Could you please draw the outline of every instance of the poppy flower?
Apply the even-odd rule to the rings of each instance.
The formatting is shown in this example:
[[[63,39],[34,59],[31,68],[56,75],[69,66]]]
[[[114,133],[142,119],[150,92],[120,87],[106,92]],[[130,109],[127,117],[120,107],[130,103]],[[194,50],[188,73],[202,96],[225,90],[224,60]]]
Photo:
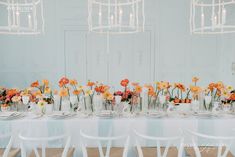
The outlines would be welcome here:
[[[70,80],[69,84],[70,82],[70,85],[74,86],[78,84],[76,80],[74,79],[72,80]]]
[[[32,87],[39,87],[39,83],[40,82],[36,81],[32,83],[31,86]]]
[[[69,79],[65,77],[62,77],[59,82],[59,86],[61,87],[69,83]]]
[[[127,87],[129,83],[129,80],[127,79],[123,79],[125,80],[122,80],[120,84],[122,85],[120,86]]]

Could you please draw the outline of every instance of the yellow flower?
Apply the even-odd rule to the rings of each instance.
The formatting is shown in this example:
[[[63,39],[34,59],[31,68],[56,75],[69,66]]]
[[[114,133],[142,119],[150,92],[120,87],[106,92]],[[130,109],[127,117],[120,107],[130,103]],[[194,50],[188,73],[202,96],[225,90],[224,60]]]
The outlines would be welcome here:
[[[45,105],[45,101],[40,101],[37,103],[40,108],[43,108]]]
[[[51,89],[48,87],[46,87],[44,93],[46,94],[50,94],[51,93]]]
[[[106,91],[103,95],[104,99],[112,101],[110,100],[113,100],[113,95],[108,91]]]
[[[45,79],[43,79],[42,82],[45,86],[48,86],[49,85],[49,81]]]
[[[78,89],[79,90],[83,90],[85,88],[83,86],[79,86]]]
[[[92,95],[92,90],[87,90],[86,93],[86,95]]]
[[[233,89],[233,87],[231,86],[227,86],[227,89],[230,91],[234,90]]]

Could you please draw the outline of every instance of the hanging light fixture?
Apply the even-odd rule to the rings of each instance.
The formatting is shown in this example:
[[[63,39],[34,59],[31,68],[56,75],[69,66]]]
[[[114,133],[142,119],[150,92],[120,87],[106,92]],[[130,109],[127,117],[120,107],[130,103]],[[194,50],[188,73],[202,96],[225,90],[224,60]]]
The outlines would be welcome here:
[[[43,5],[43,1],[41,0],[0,0],[0,16],[3,17],[0,22],[0,34],[20,34],[18,35],[25,34],[29,34],[27,35],[35,34],[39,34],[44,33],[44,24]]]
[[[190,29],[191,33],[196,34],[216,34],[231,33],[235,33],[235,0],[191,0],[190,24]]]
[[[145,18],[144,9],[144,0],[89,0],[88,3],[88,19],[89,31],[99,33],[121,34],[135,33],[144,31]]]

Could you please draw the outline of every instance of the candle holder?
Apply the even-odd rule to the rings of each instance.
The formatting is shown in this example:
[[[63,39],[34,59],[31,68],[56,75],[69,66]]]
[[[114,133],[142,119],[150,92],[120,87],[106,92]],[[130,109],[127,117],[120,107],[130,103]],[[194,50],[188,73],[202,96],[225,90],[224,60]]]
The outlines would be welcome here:
[[[89,31],[99,33],[120,34],[127,34],[132,33],[143,32],[144,30],[145,17],[144,10],[144,0],[89,0],[88,3],[88,19]]]
[[[216,34],[231,33],[235,33],[235,20],[233,16],[233,14],[235,7],[235,1],[233,0],[191,0],[190,15],[190,30],[192,34]]]
[[[6,34],[31,35],[35,35],[39,34],[44,33],[44,17],[43,12],[44,14],[43,7],[43,0],[0,0],[0,14],[2,14],[3,19],[1,19],[0,26],[0,34]]]

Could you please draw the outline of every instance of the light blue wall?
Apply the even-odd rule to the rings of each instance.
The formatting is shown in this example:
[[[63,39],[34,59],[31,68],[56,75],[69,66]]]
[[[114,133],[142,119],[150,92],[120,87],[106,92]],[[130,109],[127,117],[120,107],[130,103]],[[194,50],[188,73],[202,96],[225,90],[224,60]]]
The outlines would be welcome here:
[[[206,84],[212,81],[223,80],[227,83],[235,86],[235,78],[232,74],[231,68],[232,62],[235,62],[235,34],[211,36],[190,35],[189,28],[189,0],[146,0],[146,32],[134,35],[112,36],[110,43],[111,51],[108,56],[106,53],[106,37],[101,35],[93,34],[87,32],[87,0],[44,0],[46,26],[45,24],[45,35],[33,36],[16,36],[0,35],[0,85],[11,87],[27,87],[32,81],[47,78],[56,84],[61,76],[66,75],[72,78],[77,78],[81,83],[88,79],[101,81],[106,83],[108,82],[116,86],[121,78],[127,77],[133,80],[142,82],[150,82],[158,80],[181,81],[185,83],[190,83],[192,76],[197,75],[202,79],[201,84]]]

